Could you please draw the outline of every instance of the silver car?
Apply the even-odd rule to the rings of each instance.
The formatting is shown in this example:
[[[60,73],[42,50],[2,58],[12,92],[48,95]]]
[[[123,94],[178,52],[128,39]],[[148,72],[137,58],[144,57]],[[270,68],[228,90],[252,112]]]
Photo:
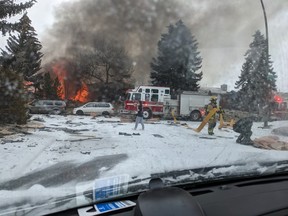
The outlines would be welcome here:
[[[29,113],[34,114],[59,114],[64,113],[66,108],[66,104],[64,101],[60,100],[36,100],[34,101],[28,105],[28,109]]]
[[[73,110],[73,114],[80,115],[89,115],[93,114],[98,115],[110,115],[114,113],[114,108],[112,104],[111,103],[101,102],[89,102],[77,108],[74,108]]]

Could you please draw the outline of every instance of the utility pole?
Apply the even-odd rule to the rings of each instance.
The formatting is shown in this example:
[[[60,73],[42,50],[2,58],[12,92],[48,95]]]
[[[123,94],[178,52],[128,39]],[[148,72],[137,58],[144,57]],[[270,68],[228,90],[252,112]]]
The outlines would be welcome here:
[[[263,1],[264,0],[260,0],[262,7],[264,18],[265,23],[266,39],[266,43],[267,49],[266,60],[267,61],[266,68],[268,74],[269,66],[269,43],[268,30],[268,26],[266,12],[265,7]],[[270,103],[270,97],[269,100],[268,104],[265,105],[266,108],[265,109],[263,118],[264,122],[264,128],[267,128],[268,126],[268,121],[270,117],[271,112],[270,109],[271,108]],[[271,96],[270,94],[269,97]]]
[[[260,0],[261,3],[264,16],[265,26],[266,35],[267,49],[267,53],[269,56],[269,43],[268,30],[268,26],[266,13],[265,8],[263,1],[264,0]]]

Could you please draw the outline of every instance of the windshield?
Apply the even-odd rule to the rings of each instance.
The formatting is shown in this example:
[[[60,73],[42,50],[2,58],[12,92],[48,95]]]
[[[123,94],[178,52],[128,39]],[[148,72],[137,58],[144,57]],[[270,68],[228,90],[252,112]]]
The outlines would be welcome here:
[[[195,184],[249,176],[254,177],[286,172],[288,155],[288,89],[286,71],[288,67],[287,44],[288,32],[287,19],[288,1],[262,0],[188,0],[58,0],[44,1],[24,0],[0,0],[0,152],[0,215],[42,215],[130,194],[136,194],[147,189],[150,178],[160,177],[167,187],[183,184]]]

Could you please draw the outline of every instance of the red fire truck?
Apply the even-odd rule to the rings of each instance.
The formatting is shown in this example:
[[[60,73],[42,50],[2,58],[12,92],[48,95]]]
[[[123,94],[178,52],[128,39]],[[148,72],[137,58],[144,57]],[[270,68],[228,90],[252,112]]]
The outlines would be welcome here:
[[[144,86],[140,86],[136,88],[127,92],[127,94],[126,99],[124,103],[124,107],[125,111],[130,112],[136,112],[137,110],[137,103],[138,101],[142,101],[143,107],[143,116],[146,120],[152,117],[152,115],[163,115],[164,113],[164,101],[170,99],[170,88],[166,87]]]
[[[142,100],[143,106],[143,118],[148,119],[155,115],[171,115],[172,109],[176,116],[184,116],[188,117],[192,120],[200,120],[205,113],[204,106],[209,103],[210,96],[207,94],[202,94],[195,92],[185,91],[178,95],[177,94],[175,99],[171,99],[171,93],[169,87],[143,86],[139,86],[134,89],[127,91],[127,95],[124,104],[124,112],[129,113],[136,113],[137,109],[137,102]]]

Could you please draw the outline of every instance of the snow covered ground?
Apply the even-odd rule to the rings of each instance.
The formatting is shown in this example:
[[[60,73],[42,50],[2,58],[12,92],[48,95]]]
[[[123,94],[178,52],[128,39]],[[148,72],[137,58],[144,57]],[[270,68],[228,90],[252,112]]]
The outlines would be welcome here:
[[[221,130],[215,129],[215,139],[208,139],[207,132],[207,125],[199,134],[180,124],[171,124],[171,121],[162,121],[154,123],[145,123],[145,130],[133,130],[134,123],[123,123],[116,117],[111,118],[83,116],[58,116],[34,115],[32,119],[44,121],[32,121],[28,124],[32,126],[29,130],[30,134],[16,134],[0,138],[0,149],[1,153],[0,162],[0,196],[12,195],[11,191],[17,189],[15,196],[19,197],[27,189],[33,192],[43,191],[45,186],[52,188],[60,193],[65,194],[61,189],[57,190],[62,184],[75,189],[75,185],[80,182],[90,181],[95,177],[102,178],[124,174],[128,174],[132,180],[144,179],[155,173],[163,173],[172,171],[223,165],[275,161],[288,159],[288,151],[265,150],[235,143],[238,134],[227,128]],[[252,139],[271,134],[272,129],[288,125],[287,121],[271,122],[272,127],[268,129],[259,128],[264,123],[254,123]],[[196,129],[200,122],[184,122]],[[81,168],[81,172],[69,171],[74,165]],[[48,182],[49,178],[54,180],[52,175],[58,176],[59,182]],[[287,137],[280,137],[282,141],[287,141]]]
[[[41,118],[45,122],[33,121],[42,124],[46,127],[36,129],[30,129],[31,135],[24,135],[18,134],[1,138],[0,152],[2,152],[0,160],[0,173],[2,173],[0,180],[14,178],[21,176],[29,172],[59,163],[60,162],[73,160],[74,163],[83,163],[96,157],[109,155],[122,154],[127,154],[128,158],[119,164],[113,169],[103,173],[104,176],[122,173],[127,173],[131,176],[146,176],[153,173],[218,165],[232,164],[249,160],[258,161],[284,160],[288,158],[288,152],[258,149],[250,146],[240,145],[235,142],[238,134],[229,129],[215,130],[216,139],[207,139],[207,126],[199,133],[180,125],[171,124],[171,121],[163,121],[145,125],[145,130],[141,131],[141,126],[139,126],[137,131],[133,131],[134,123],[121,123],[119,118],[109,118],[99,117],[95,119],[89,116],[56,116],[34,115],[32,119],[37,119]],[[278,127],[288,125],[284,120],[280,122],[272,122],[271,129],[264,129],[258,128],[264,123],[254,123],[252,139],[263,136],[271,135],[271,130]],[[197,128],[200,122],[186,122],[190,127]],[[126,133],[129,135],[119,135],[119,133]],[[133,135],[133,133],[138,133],[141,135]],[[285,136],[282,140],[288,139]],[[105,170],[104,166],[101,170]]]

